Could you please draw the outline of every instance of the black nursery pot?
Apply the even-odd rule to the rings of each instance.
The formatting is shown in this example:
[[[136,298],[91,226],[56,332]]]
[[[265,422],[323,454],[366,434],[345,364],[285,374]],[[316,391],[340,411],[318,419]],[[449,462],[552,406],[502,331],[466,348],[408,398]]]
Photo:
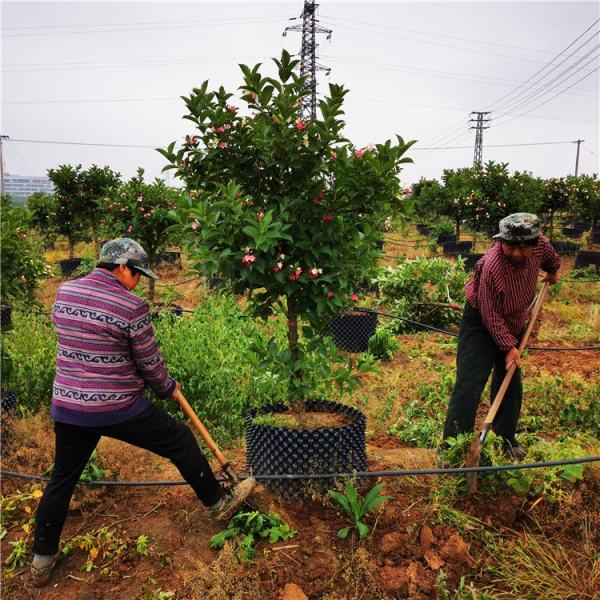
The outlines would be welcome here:
[[[66,277],[70,275],[81,265],[82,259],[80,258],[75,258],[69,259],[60,260],[59,263],[61,275]]]
[[[583,233],[583,229],[581,229],[573,227],[563,227],[562,230],[563,235],[569,238],[575,239],[580,237]]]
[[[276,475],[342,473],[367,470],[367,463],[365,443],[366,421],[365,415],[355,408],[334,402],[321,400],[306,400],[306,412],[325,412],[341,414],[352,419],[349,424],[339,428],[325,427],[314,429],[297,429],[253,424],[253,420],[256,416],[268,413],[282,413],[288,409],[283,405],[277,405],[249,411],[246,416],[246,439],[247,471],[253,475]],[[269,489],[286,497],[305,497],[306,484],[310,479],[274,479],[263,482]],[[313,479],[312,488],[324,490],[332,486],[334,478]]]
[[[442,245],[443,249],[443,254],[446,256],[451,256],[455,255],[468,253],[472,249],[473,243],[472,241],[459,241],[457,242],[452,242],[446,243]]]
[[[482,258],[484,254],[480,253],[469,254],[463,258],[465,258],[464,267],[466,271],[473,271],[477,262]]]
[[[576,255],[574,268],[584,268],[593,265],[600,273],[600,252],[592,251],[579,251]]]
[[[377,325],[377,314],[366,312],[351,312],[351,313],[339,315],[330,323],[329,327],[333,335],[336,346],[342,350],[349,352],[357,353],[366,352],[368,349],[368,343],[370,338],[375,332]]]
[[[422,235],[427,236],[429,235],[430,231],[430,227],[425,224],[419,223],[417,223],[416,226],[417,231]]]
[[[437,240],[439,244],[441,244],[452,243],[457,242],[457,238],[456,234],[449,234],[445,235],[442,235],[438,236]]]
[[[170,251],[166,252],[161,252],[156,255],[156,264],[165,263],[170,264],[174,264],[181,267],[181,253],[176,251]]]
[[[580,245],[576,243],[568,241],[552,241],[551,244],[559,255],[576,253]]]
[[[12,329],[12,306],[2,304],[0,307],[0,331],[6,331]]]

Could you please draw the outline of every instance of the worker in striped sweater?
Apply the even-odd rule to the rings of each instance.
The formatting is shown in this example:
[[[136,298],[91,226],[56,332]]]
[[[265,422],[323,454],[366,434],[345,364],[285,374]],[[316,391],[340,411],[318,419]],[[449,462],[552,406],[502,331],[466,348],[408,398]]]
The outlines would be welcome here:
[[[540,269],[546,272],[543,282],[557,283],[560,258],[550,243],[541,233],[541,223],[537,216],[527,213],[514,213],[501,220],[495,244],[477,263],[474,274],[465,286],[466,300],[458,338],[456,383],[449,404],[443,432],[444,439],[472,431],[481,396],[492,370],[491,396],[493,400],[501,384],[506,370],[513,361],[519,367],[521,358],[518,346],[526,325],[529,307],[534,297]],[[525,451],[515,438],[522,402],[522,386],[521,371],[517,367],[493,424],[493,431],[503,438],[505,453],[513,459],[523,459]],[[441,450],[448,449],[448,442],[442,442]]]
[[[55,451],[54,468],[37,510],[31,571],[34,584],[40,586],[47,583],[58,560],[60,535],[67,516],[71,496],[83,470],[101,437],[108,436],[151,451],[172,461],[214,518],[224,520],[243,504],[257,482],[250,477],[227,492],[220,486],[189,428],[177,422],[164,411],[149,402],[143,390],[147,385],[161,398],[172,397],[179,384],[169,375],[154,335],[148,303],[133,292],[143,276],[158,279],[149,268],[147,253],[138,243],[128,238],[118,238],[103,245],[97,266],[88,276],[61,284],[53,309],[53,321],[57,332],[58,348],[50,414],[54,421]]]

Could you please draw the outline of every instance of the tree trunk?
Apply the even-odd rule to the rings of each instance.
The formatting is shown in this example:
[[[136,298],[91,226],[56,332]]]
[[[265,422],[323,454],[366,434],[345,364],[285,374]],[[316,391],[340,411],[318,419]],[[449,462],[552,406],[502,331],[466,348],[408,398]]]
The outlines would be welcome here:
[[[287,296],[287,317],[288,325],[287,329],[288,345],[290,350],[292,363],[295,364],[298,360],[299,355],[298,344],[298,326],[296,309],[293,299]],[[305,400],[302,393],[298,396],[296,395],[294,382],[302,379],[302,372],[296,369],[290,376],[290,383],[289,394],[292,408],[298,415],[302,415],[305,411]]]
[[[155,288],[155,280],[152,278],[148,278],[148,299],[150,304],[154,304]],[[148,261],[150,270],[154,270],[155,254],[149,254]]]
[[[96,261],[99,261],[100,251],[99,238],[98,234],[97,227],[94,223],[92,226],[92,232],[94,249]]]
[[[68,245],[69,259],[73,259],[74,257],[75,242],[73,238],[70,236],[68,236]]]
[[[456,229],[456,235],[457,241],[460,241],[460,218],[458,215],[455,217]]]

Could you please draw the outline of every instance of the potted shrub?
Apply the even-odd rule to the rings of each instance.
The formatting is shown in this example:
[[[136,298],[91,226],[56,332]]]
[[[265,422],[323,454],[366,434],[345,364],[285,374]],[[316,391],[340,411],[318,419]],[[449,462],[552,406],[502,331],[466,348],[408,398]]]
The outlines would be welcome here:
[[[591,228],[588,239],[589,247],[587,250],[578,252],[576,256],[575,268],[582,268],[590,265],[594,265],[600,269],[600,252],[593,250],[592,246],[595,244],[600,244],[600,235],[597,231],[597,227],[600,222],[600,181],[596,173],[592,175],[581,175],[577,177],[569,177],[567,181],[569,192],[569,204],[571,212],[581,219],[587,221],[591,221]]]
[[[0,301],[3,306],[30,307],[36,303],[35,294],[40,279],[48,275],[48,269],[43,259],[43,252],[40,246],[33,237],[29,235],[30,227],[31,212],[25,208],[13,207],[3,199],[0,210],[1,230],[0,246],[2,250],[0,254]],[[8,308],[3,313],[8,315]]]
[[[49,194],[42,192],[36,192],[27,199],[26,206],[31,212],[31,226],[35,228],[42,239],[45,248],[52,248],[58,236],[56,229],[56,211],[57,209],[56,198],[53,194]]]
[[[0,254],[0,301],[1,307],[0,318],[1,322],[0,335],[1,356],[2,410],[14,410],[15,397],[9,386],[12,361],[5,345],[4,335],[11,335],[12,323],[11,319],[13,307],[28,308],[36,303],[35,292],[41,278],[49,273],[42,257],[42,249],[32,236],[28,235],[30,228],[31,213],[28,209],[11,206],[3,195],[0,207],[0,246],[2,250]]]
[[[263,77],[259,66],[240,65],[244,77],[241,98],[251,112],[247,117],[231,101],[232,95],[222,88],[209,93],[207,81],[185,98],[189,118],[197,127],[178,150],[174,142],[161,152],[189,189],[190,202],[177,216],[189,235],[193,268],[207,277],[220,277],[224,287],[237,293],[250,292],[249,309],[264,318],[279,310],[287,322],[287,343],[281,348],[273,339],[260,346],[265,368],[288,378],[288,401],[302,426],[293,429],[254,425],[255,412],[247,417],[248,464],[253,473],[303,469],[332,471],[366,468],[364,445],[364,415],[351,407],[308,397],[316,374],[343,387],[350,381],[348,368],[332,369],[329,357],[333,351],[331,341],[322,337],[332,319],[351,304],[355,285],[375,263],[379,254],[375,245],[382,224],[391,213],[402,209],[402,192],[398,175],[402,164],[412,160],[403,156],[412,144],[401,139],[358,149],[343,137],[342,105],[347,89],[330,83],[328,96],[319,102],[321,119],[303,120],[299,109],[306,93],[305,78],[294,72],[299,63],[284,51],[276,62],[277,77]],[[350,422],[338,427],[309,429],[306,425],[313,410],[343,414]],[[278,413],[288,410],[284,407],[261,407],[258,412]]]
[[[132,179],[120,187],[118,191],[111,196],[105,196],[102,200],[102,206],[107,232],[113,237],[131,237],[140,243],[148,254],[150,270],[156,265],[159,253],[173,242],[172,234],[167,231],[173,222],[169,215],[170,211],[176,209],[181,202],[182,195],[179,190],[168,187],[163,180],[157,179],[152,183],[144,182],[144,170],[140,168]],[[154,280],[149,278],[148,297],[150,302],[154,302]]]

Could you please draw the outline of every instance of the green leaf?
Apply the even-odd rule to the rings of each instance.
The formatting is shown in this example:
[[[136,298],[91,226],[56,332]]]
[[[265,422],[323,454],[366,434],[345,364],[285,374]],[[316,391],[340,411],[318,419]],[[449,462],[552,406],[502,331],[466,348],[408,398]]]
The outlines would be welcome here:
[[[361,521],[357,521],[356,525],[359,532],[359,534],[361,538],[365,538],[368,536],[369,530],[368,526],[366,524]]]
[[[337,534],[340,539],[346,539],[351,529],[351,527],[345,527],[347,528],[340,529]]]

